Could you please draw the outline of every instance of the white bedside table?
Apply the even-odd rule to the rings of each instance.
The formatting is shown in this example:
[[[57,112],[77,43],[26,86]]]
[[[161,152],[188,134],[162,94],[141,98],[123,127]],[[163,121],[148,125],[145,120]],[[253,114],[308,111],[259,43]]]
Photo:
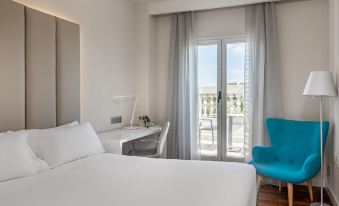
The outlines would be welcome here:
[[[123,128],[120,129],[116,129],[99,133],[98,134],[99,137],[106,151],[107,152],[115,154],[123,154],[124,148],[124,144],[132,141],[138,139],[146,137],[151,135],[160,134],[160,133],[162,129],[161,127],[154,127],[148,128],[142,127],[137,129],[131,130]]]

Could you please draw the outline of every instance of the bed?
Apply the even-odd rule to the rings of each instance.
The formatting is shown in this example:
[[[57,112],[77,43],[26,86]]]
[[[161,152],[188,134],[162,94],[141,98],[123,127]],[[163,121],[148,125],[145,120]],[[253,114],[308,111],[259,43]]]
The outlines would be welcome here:
[[[0,206],[7,206],[110,206],[114,205],[123,206],[137,205],[154,206],[158,205],[167,206],[187,206],[191,205],[198,206],[224,206],[228,205],[237,206],[256,206],[256,200],[255,171],[253,167],[245,164],[235,163],[154,159],[137,157],[132,157],[103,153],[89,156],[40,173],[29,177],[21,178],[0,183]]]

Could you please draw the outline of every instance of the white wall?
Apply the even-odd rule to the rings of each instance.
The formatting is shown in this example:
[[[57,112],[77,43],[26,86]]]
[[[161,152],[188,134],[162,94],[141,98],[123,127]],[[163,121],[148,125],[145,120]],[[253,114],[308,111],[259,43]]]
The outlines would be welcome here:
[[[336,200],[337,204],[339,204],[338,200],[339,200],[339,153],[339,98],[331,98],[329,106],[329,114],[332,125],[332,129],[329,138],[327,146],[327,156],[328,164],[331,168],[331,174],[328,180],[328,184],[330,189]],[[338,91],[339,71],[339,0],[330,0],[329,6],[330,10],[329,15],[330,13],[330,67],[333,74],[336,85]],[[335,160],[337,157],[337,161]]]
[[[125,0],[100,0],[100,2],[91,0],[15,0],[18,2],[28,6],[80,24],[81,48],[81,117],[82,121],[90,121],[94,126],[96,130],[105,130],[110,128],[110,116],[115,115],[123,115],[123,120],[129,122],[128,115],[130,109],[118,104],[114,105],[111,98],[118,95],[124,95],[133,94],[135,89],[134,77],[135,55],[135,5],[129,1]]]
[[[154,17],[148,16],[147,4],[136,4],[136,31],[138,31],[136,37],[136,41],[135,50],[137,55],[135,57],[135,82],[136,88],[135,88],[138,99],[138,101],[136,113],[136,117],[140,116],[145,114],[150,115],[150,107],[151,105],[150,98],[152,91],[152,86],[154,86],[154,80],[151,76],[152,73],[151,70],[153,67],[154,61],[150,61],[154,56],[154,46],[153,42],[155,37],[154,30],[156,22]],[[151,117],[152,121],[154,119]]]
[[[329,61],[328,56],[329,42],[328,4],[328,0],[313,0],[311,1],[304,1],[284,3],[277,4],[277,21],[278,29],[282,78],[283,101],[285,117],[293,119],[302,119],[319,120],[319,101],[302,95],[309,74],[312,70],[329,69]]]
[[[156,18],[155,31],[154,33],[155,37],[153,41],[154,45],[154,55],[151,60],[154,64],[151,70],[151,82],[150,111],[151,117],[157,122],[163,124],[166,120],[167,98],[172,98],[167,96],[167,82],[169,62],[170,50],[169,51],[171,36],[170,38],[171,24],[171,16],[162,16]]]
[[[170,32],[170,16],[153,17],[148,15],[148,6],[144,3],[138,3],[136,6],[136,19],[137,27],[136,43],[135,47],[136,51],[135,62],[135,88],[138,99],[138,103],[136,112],[136,116],[146,114],[150,116],[151,121],[155,121],[157,123],[164,123],[165,119],[167,96],[167,74],[169,62]]]

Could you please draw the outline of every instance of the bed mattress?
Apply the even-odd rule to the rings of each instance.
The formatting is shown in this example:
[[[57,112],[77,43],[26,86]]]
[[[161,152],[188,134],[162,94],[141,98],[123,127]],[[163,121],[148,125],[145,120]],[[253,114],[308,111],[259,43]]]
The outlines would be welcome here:
[[[236,163],[199,161],[167,160],[124,156],[105,153],[91,156],[43,172],[33,176],[8,181],[0,183],[0,206],[7,206],[123,206],[228,206],[256,206],[256,199],[255,170],[251,165]]]

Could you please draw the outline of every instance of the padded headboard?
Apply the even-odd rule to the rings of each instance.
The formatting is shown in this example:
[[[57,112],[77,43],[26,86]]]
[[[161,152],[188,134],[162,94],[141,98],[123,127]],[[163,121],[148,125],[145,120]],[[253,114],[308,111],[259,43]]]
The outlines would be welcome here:
[[[47,128],[56,126],[80,119],[80,42],[79,25],[41,12],[24,6],[9,0],[1,0],[0,3],[0,118],[0,131],[15,130],[37,128]]]

